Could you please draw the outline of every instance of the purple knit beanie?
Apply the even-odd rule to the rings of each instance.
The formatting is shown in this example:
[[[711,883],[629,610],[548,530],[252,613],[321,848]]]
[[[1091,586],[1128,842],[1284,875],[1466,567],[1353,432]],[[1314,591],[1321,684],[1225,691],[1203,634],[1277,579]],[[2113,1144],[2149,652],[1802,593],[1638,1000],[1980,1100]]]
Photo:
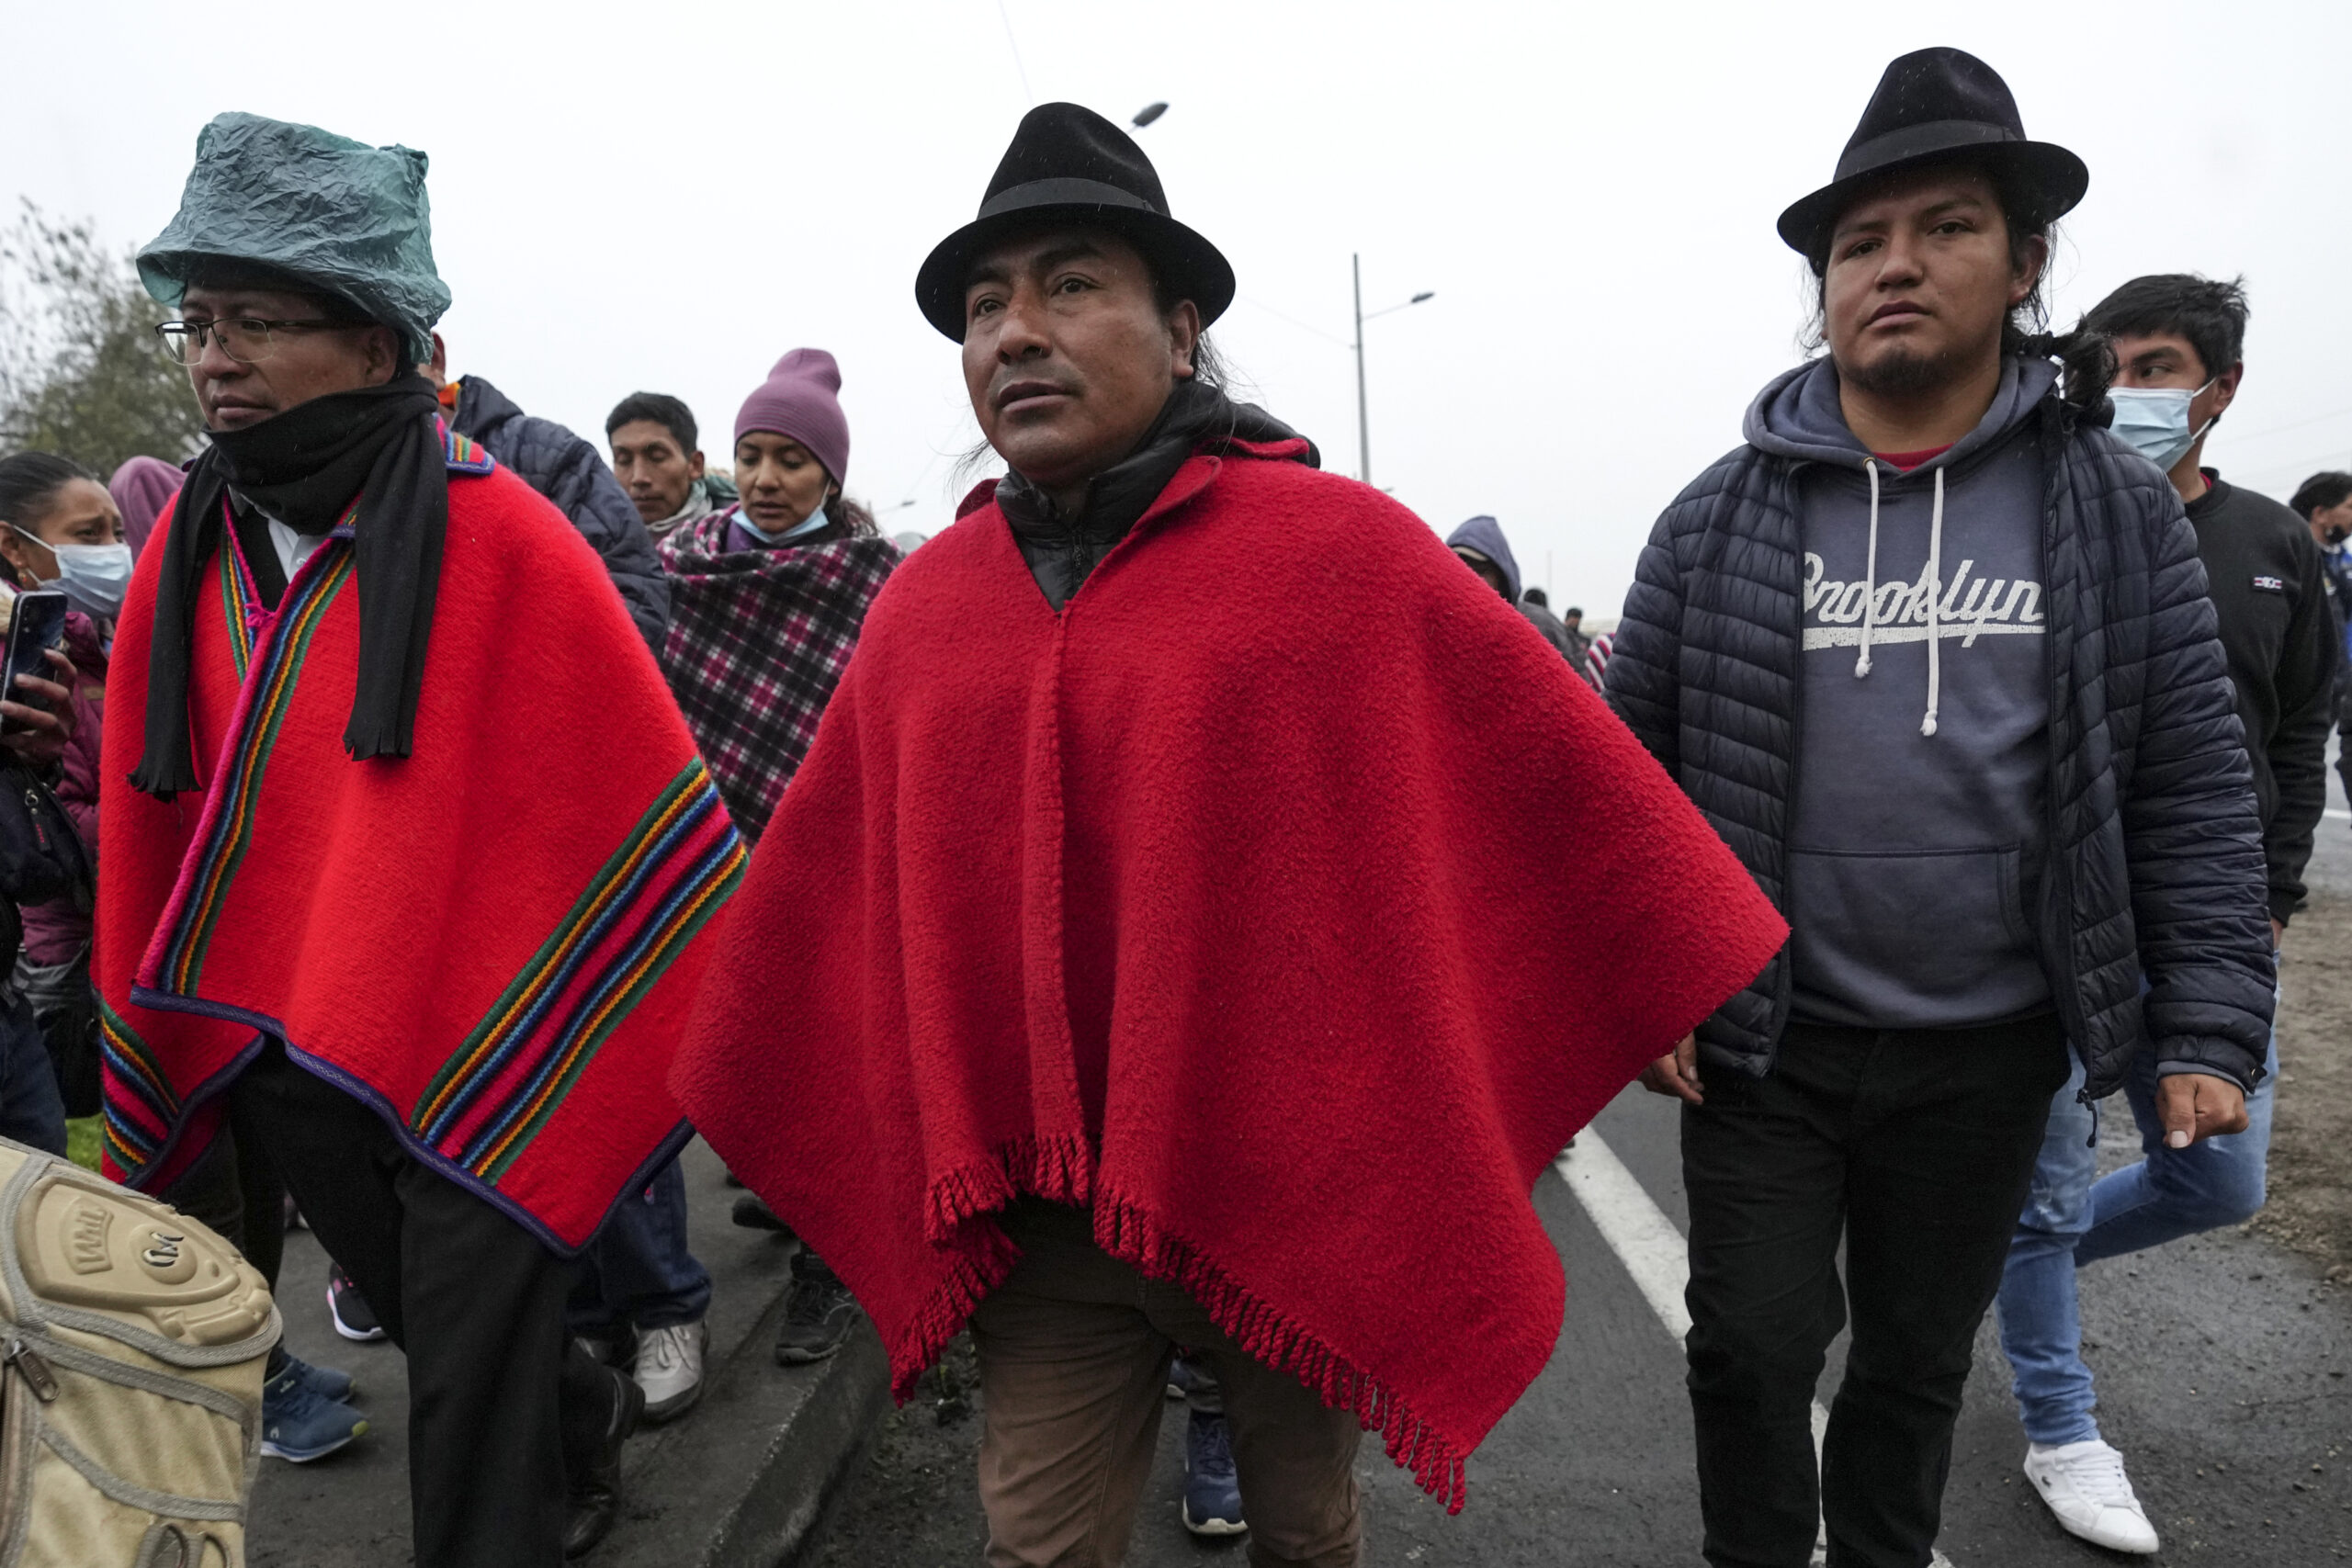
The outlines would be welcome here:
[[[837,399],[842,378],[835,359],[828,351],[801,347],[786,353],[771,370],[767,379],[744,400],[735,424],[736,440],[755,430],[786,435],[802,444],[820,460],[835,484],[844,483],[850,446],[849,428]]]

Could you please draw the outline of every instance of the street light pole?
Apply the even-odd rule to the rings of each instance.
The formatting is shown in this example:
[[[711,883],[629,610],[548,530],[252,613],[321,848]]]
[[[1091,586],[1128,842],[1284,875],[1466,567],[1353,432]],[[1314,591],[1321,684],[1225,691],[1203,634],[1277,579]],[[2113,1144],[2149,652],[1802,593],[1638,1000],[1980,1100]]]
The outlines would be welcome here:
[[[1363,335],[1363,327],[1366,321],[1424,302],[1433,297],[1433,291],[1420,291],[1400,303],[1366,315],[1362,307],[1361,267],[1360,254],[1351,254],[1355,330],[1354,350],[1357,361],[1359,416],[1359,479],[1370,484],[1368,406]]]
[[[1370,481],[1369,465],[1368,407],[1363,337],[1363,317],[1362,302],[1360,254],[1351,254],[1353,284],[1355,338],[1354,348],[1357,361],[1359,402],[1359,480],[1368,485]]]

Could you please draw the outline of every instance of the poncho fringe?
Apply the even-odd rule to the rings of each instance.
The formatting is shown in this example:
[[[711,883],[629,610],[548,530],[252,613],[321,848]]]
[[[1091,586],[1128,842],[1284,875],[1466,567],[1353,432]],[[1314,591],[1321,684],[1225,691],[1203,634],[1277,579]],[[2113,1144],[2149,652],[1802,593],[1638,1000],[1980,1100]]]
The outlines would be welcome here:
[[[1465,1458],[1414,1415],[1395,1393],[1231,1278],[1198,1248],[1161,1225],[1142,1204],[1095,1188],[1091,1152],[1082,1137],[1040,1139],[1031,1135],[1004,1145],[998,1161],[944,1175],[932,1190],[930,1226],[935,1243],[970,1246],[916,1315],[910,1333],[890,1349],[894,1396],[901,1404],[912,1398],[921,1377],[964,1329],[976,1308],[1008,1276],[1020,1257],[1019,1248],[992,1224],[966,1226],[1023,1196],[1092,1209],[1095,1245],[1150,1279],[1175,1285],[1193,1298],[1246,1354],[1315,1391],[1328,1407],[1354,1411],[1363,1430],[1380,1432],[1390,1459],[1411,1471],[1422,1489],[1459,1514],[1466,1498]]]

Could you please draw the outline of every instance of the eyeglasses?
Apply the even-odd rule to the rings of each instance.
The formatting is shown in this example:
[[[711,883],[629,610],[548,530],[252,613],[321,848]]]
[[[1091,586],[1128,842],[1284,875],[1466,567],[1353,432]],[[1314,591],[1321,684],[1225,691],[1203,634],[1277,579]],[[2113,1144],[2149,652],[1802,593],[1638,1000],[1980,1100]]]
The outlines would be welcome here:
[[[208,338],[218,343],[228,358],[249,365],[269,359],[278,346],[272,334],[286,331],[356,330],[366,324],[326,319],[270,320],[247,316],[217,320],[165,321],[154,328],[167,355],[178,364],[192,365],[202,357]]]

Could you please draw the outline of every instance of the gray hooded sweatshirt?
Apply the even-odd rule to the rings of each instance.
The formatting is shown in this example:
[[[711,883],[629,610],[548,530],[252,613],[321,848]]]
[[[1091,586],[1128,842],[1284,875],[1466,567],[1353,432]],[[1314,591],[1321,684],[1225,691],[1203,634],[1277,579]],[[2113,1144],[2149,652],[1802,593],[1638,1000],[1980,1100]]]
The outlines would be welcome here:
[[[1958,1028],[2033,1015],[2053,1005],[2034,940],[2047,813],[2048,619],[2043,598],[2044,474],[2031,414],[2058,375],[2049,361],[2010,358],[1981,424],[1940,456],[1904,473],[1872,457],[1845,425],[1833,363],[1817,359],[1770,383],[1746,414],[1744,437],[1762,452],[1795,460],[1804,567],[1799,721],[1788,843],[1787,912],[1792,930],[1793,1017],[1809,1022],[1871,1028]]]

